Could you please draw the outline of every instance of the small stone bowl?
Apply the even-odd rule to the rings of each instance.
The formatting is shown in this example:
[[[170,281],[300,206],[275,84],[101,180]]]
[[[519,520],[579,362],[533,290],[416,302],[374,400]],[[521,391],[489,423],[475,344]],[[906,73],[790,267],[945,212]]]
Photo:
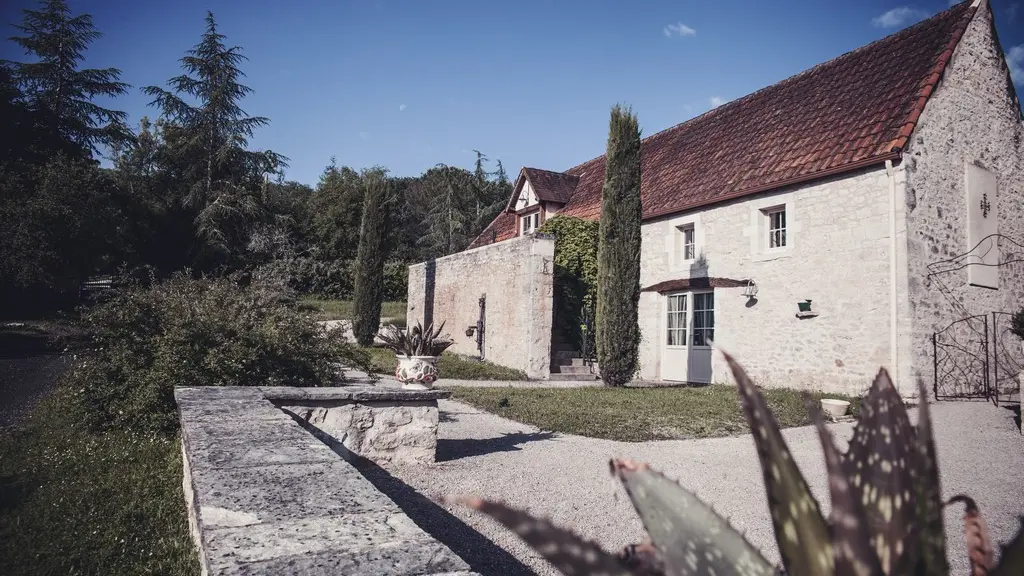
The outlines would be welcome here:
[[[836,399],[823,398],[821,401],[822,409],[833,417],[838,418],[846,414],[849,408],[850,402]]]

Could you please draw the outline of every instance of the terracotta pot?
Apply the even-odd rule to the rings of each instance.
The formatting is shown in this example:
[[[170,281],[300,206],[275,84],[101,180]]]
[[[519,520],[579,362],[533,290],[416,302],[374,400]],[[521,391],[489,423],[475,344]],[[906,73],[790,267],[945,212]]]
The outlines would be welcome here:
[[[438,356],[414,356],[396,355],[398,362],[395,372],[395,379],[401,383],[403,389],[422,390],[432,389],[434,383],[438,377],[436,364]]]

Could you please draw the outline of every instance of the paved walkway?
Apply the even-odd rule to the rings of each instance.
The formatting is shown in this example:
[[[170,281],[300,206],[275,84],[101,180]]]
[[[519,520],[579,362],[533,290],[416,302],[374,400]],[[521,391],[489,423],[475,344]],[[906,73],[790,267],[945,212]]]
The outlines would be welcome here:
[[[643,531],[626,494],[608,472],[609,457],[631,457],[647,462],[694,491],[730,519],[772,562],[778,559],[760,471],[751,437],[627,443],[548,433],[451,401],[441,401],[441,422],[438,447],[438,463],[424,467],[387,467],[397,478],[432,499],[445,495],[474,495],[499,499],[552,519],[558,525],[570,527],[613,551],[643,538]],[[977,501],[996,541],[1007,542],[1018,526],[1017,515],[1024,512],[1024,441],[1009,411],[984,402],[936,403],[933,409],[944,496],[965,492]],[[811,427],[788,429],[783,434],[826,514],[829,507],[825,472],[818,437]],[[555,574],[518,538],[489,519],[456,506],[446,509],[540,574]],[[948,548],[954,574],[967,572],[967,559],[962,537],[961,508],[946,511]],[[851,424],[837,424],[832,427],[844,449],[853,429]],[[418,520],[429,532],[452,524],[440,518],[434,526],[429,518]],[[492,572],[496,574],[530,573],[522,566]]]

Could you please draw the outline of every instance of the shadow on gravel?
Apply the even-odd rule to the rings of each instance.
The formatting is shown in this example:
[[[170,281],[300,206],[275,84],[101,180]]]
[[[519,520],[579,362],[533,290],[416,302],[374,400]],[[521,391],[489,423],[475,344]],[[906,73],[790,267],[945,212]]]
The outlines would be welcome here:
[[[507,452],[521,450],[520,445],[531,442],[548,440],[555,436],[553,432],[539,432],[535,433],[506,433],[498,437],[483,439],[438,439],[437,446],[437,462],[450,461],[468,457],[484,455],[497,452]]]
[[[534,572],[505,550],[498,546],[461,520],[373,462],[349,451],[343,444],[302,419],[290,414],[297,423],[327,445],[337,454],[355,466],[375,487],[398,505],[420,528],[445,545],[469,564],[472,570],[484,576],[537,576]]]
[[[1009,404],[1004,404],[1000,407],[1010,411],[1014,416],[1014,422],[1018,430],[1022,430],[1021,407],[1021,403],[1013,403]]]

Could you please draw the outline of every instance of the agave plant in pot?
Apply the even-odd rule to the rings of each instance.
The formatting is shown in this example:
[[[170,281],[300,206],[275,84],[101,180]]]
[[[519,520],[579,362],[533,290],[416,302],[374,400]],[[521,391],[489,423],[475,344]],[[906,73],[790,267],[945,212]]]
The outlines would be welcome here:
[[[431,388],[438,377],[437,361],[443,352],[455,342],[446,335],[441,336],[444,321],[435,330],[432,323],[425,328],[419,322],[410,329],[404,330],[394,325],[389,325],[386,330],[378,335],[387,348],[395,352],[398,362],[394,375],[404,389],[425,390]]]

